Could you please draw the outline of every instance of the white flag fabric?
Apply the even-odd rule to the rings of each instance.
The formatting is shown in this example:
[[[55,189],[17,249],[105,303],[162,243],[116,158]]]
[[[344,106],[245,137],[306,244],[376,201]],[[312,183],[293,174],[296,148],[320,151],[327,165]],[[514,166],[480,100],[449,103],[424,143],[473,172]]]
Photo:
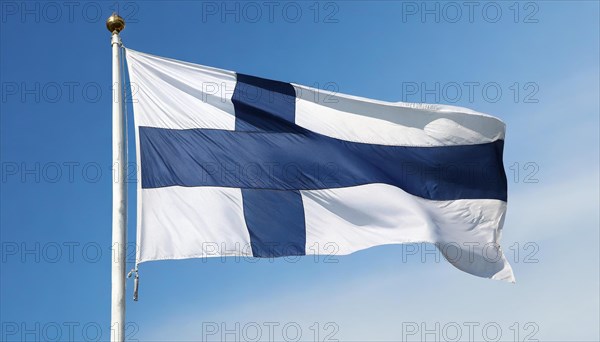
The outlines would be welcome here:
[[[448,261],[461,270],[478,276],[514,282],[513,272],[499,245],[506,210],[507,183],[502,160],[505,126],[498,118],[454,106],[387,102],[334,93],[290,83],[275,81],[156,56],[127,49],[126,56],[132,91],[136,137],[137,161],[141,171],[138,183],[137,262],[230,255],[269,257],[315,254],[348,254],[378,245],[423,242],[435,244]]]

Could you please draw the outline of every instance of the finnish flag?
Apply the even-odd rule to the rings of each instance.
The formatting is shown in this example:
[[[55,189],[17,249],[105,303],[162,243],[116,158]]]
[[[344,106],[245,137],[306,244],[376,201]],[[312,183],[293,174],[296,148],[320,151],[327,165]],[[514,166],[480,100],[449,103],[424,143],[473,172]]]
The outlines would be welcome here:
[[[222,256],[276,257],[315,254],[348,254],[378,245],[408,243],[434,243],[450,263],[464,271],[478,276],[514,282],[513,272],[499,245],[506,210],[507,184],[502,158],[505,126],[499,119],[467,109],[454,106],[387,102],[328,92],[296,84],[280,82],[156,56],[126,49],[126,56],[132,91],[136,139],[137,162],[140,167],[137,196],[137,263],[155,260]]]

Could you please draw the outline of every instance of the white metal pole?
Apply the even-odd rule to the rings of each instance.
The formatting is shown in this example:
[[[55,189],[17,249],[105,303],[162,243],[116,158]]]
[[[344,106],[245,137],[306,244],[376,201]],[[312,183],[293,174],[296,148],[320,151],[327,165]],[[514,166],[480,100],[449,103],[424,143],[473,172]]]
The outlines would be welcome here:
[[[112,33],[112,79],[113,85],[112,118],[112,162],[113,171],[112,194],[112,267],[111,282],[112,286],[111,295],[111,342],[124,342],[125,322],[125,313],[126,247],[126,231],[127,197],[125,177],[126,177],[126,156],[125,152],[126,144],[122,102],[121,61],[121,41],[119,33],[125,26],[124,20],[114,13],[107,21],[107,27]]]

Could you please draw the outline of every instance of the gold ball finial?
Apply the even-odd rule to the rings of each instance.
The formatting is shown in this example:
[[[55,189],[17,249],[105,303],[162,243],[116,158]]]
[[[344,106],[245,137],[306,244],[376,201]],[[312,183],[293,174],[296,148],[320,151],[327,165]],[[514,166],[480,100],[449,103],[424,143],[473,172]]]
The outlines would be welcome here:
[[[113,33],[120,33],[125,27],[125,23],[124,19],[114,12],[107,20],[106,22],[106,26],[109,31]]]

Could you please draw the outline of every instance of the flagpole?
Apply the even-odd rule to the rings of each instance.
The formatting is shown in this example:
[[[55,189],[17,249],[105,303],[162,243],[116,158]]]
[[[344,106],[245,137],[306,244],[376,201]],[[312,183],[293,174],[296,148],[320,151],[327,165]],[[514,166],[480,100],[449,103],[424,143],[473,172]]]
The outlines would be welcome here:
[[[121,40],[119,34],[125,27],[125,21],[119,16],[113,13],[106,21],[107,28],[112,34],[111,44],[112,48],[112,81],[113,85],[112,100],[112,161],[113,171],[112,194],[112,258],[111,289],[111,342],[124,342],[125,324],[125,309],[126,229],[127,204],[125,175],[126,176],[126,162],[125,150],[126,146],[124,120],[122,104],[121,59]]]

